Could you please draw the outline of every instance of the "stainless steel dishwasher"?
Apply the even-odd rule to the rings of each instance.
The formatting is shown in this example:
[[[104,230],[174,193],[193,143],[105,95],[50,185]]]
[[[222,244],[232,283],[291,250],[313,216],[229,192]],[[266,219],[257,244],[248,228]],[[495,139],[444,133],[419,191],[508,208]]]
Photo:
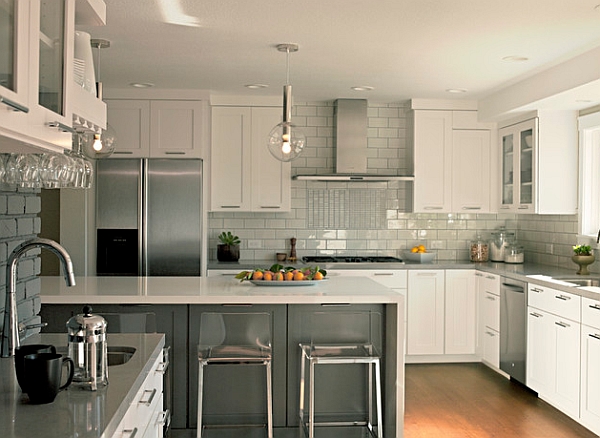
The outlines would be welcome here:
[[[527,284],[506,277],[502,277],[500,293],[500,369],[510,375],[512,379],[524,384],[526,379],[526,355],[527,333],[527,301],[526,296]]]

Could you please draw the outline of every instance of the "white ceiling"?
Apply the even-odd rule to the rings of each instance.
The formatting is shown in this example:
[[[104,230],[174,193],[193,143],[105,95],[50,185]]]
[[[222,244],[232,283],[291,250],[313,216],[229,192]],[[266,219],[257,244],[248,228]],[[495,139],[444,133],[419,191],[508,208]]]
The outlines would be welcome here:
[[[159,89],[201,89],[216,94],[247,95],[280,95],[285,81],[286,55],[273,48],[277,43],[294,42],[301,50],[290,55],[291,81],[296,101],[319,101],[340,98],[363,98],[379,102],[398,102],[412,97],[479,100],[499,90],[600,45],[600,0],[201,0],[105,0],[107,7],[107,26],[80,28],[91,33],[92,38],[110,39],[111,47],[101,51],[100,79],[106,89],[123,89],[133,82],[151,82]],[[254,83],[268,84],[269,89],[248,90],[244,85]],[[508,56],[529,57],[527,62],[509,62],[502,59]],[[374,86],[371,92],[352,91],[351,86]],[[466,89],[467,93],[451,94],[444,90],[452,88]],[[600,101],[600,91],[595,88],[594,104]],[[167,21],[197,24],[188,26]],[[165,10],[171,10],[171,18],[166,17]]]

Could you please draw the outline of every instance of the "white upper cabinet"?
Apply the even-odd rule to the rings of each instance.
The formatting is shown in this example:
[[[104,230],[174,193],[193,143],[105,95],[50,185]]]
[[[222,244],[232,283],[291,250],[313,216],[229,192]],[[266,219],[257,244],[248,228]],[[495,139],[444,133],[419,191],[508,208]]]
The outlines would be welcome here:
[[[452,212],[490,212],[490,172],[491,134],[489,130],[453,130],[452,169]]]
[[[29,5],[28,1],[8,0],[0,3],[0,131],[9,130],[24,131],[27,124],[27,114],[29,110],[29,93],[30,85],[28,80],[29,54]]]
[[[439,213],[481,212],[486,213],[491,211],[491,158],[493,131],[492,125],[477,123],[477,111],[464,111],[415,109],[412,114],[412,120],[415,174],[413,211]]]
[[[107,100],[108,110],[108,123],[115,131],[117,146],[111,158],[203,158],[203,146],[206,142],[207,101],[161,100]]]
[[[0,72],[0,138],[3,152],[39,152],[44,150],[60,152],[65,149],[71,149],[73,128],[96,131],[105,127],[106,111],[104,103],[89,92],[84,92],[75,84],[73,68],[75,24],[104,25],[106,12],[104,2],[100,0],[68,0],[60,1],[38,0],[6,0],[0,6],[0,63],[6,71]]]
[[[578,154],[576,113],[572,111],[538,111],[536,117],[503,127],[499,130],[501,173],[500,177],[501,189],[499,210],[520,213],[555,214],[575,214],[577,209]]]
[[[291,207],[291,164],[278,161],[270,154],[266,145],[269,131],[283,119],[280,107],[212,107],[211,152],[211,211],[240,211],[273,212],[289,211]]]
[[[414,212],[450,212],[452,207],[452,175],[451,171],[452,165],[452,111],[414,111],[414,150],[415,170],[414,193]]]

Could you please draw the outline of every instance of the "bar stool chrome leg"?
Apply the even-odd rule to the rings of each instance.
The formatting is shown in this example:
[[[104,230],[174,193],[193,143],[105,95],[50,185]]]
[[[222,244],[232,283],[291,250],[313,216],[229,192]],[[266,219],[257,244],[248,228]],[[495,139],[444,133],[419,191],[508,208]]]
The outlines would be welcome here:
[[[268,434],[268,438],[273,438],[273,411],[272,388],[272,364],[270,360],[264,362],[266,369],[266,373],[267,383],[266,381],[267,389],[267,420]]]
[[[203,373],[204,369],[205,361],[199,361],[198,384],[198,399],[197,422],[197,438],[202,438],[202,420],[203,398]]]

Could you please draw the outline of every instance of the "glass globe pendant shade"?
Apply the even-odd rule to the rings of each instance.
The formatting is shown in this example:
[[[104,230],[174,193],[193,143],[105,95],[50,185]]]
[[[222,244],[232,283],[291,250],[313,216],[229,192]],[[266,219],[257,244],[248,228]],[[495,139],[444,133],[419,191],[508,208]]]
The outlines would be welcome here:
[[[295,125],[290,122],[283,121],[274,127],[269,134],[268,143],[268,148],[271,154],[277,159],[284,162],[290,161],[298,157],[305,147],[306,142],[306,138],[302,131]]]
[[[107,124],[107,128],[100,134],[95,133],[87,135],[87,139],[84,143],[83,152],[88,158],[97,159],[105,158],[111,155],[114,151],[116,147],[116,134],[113,128]]]

